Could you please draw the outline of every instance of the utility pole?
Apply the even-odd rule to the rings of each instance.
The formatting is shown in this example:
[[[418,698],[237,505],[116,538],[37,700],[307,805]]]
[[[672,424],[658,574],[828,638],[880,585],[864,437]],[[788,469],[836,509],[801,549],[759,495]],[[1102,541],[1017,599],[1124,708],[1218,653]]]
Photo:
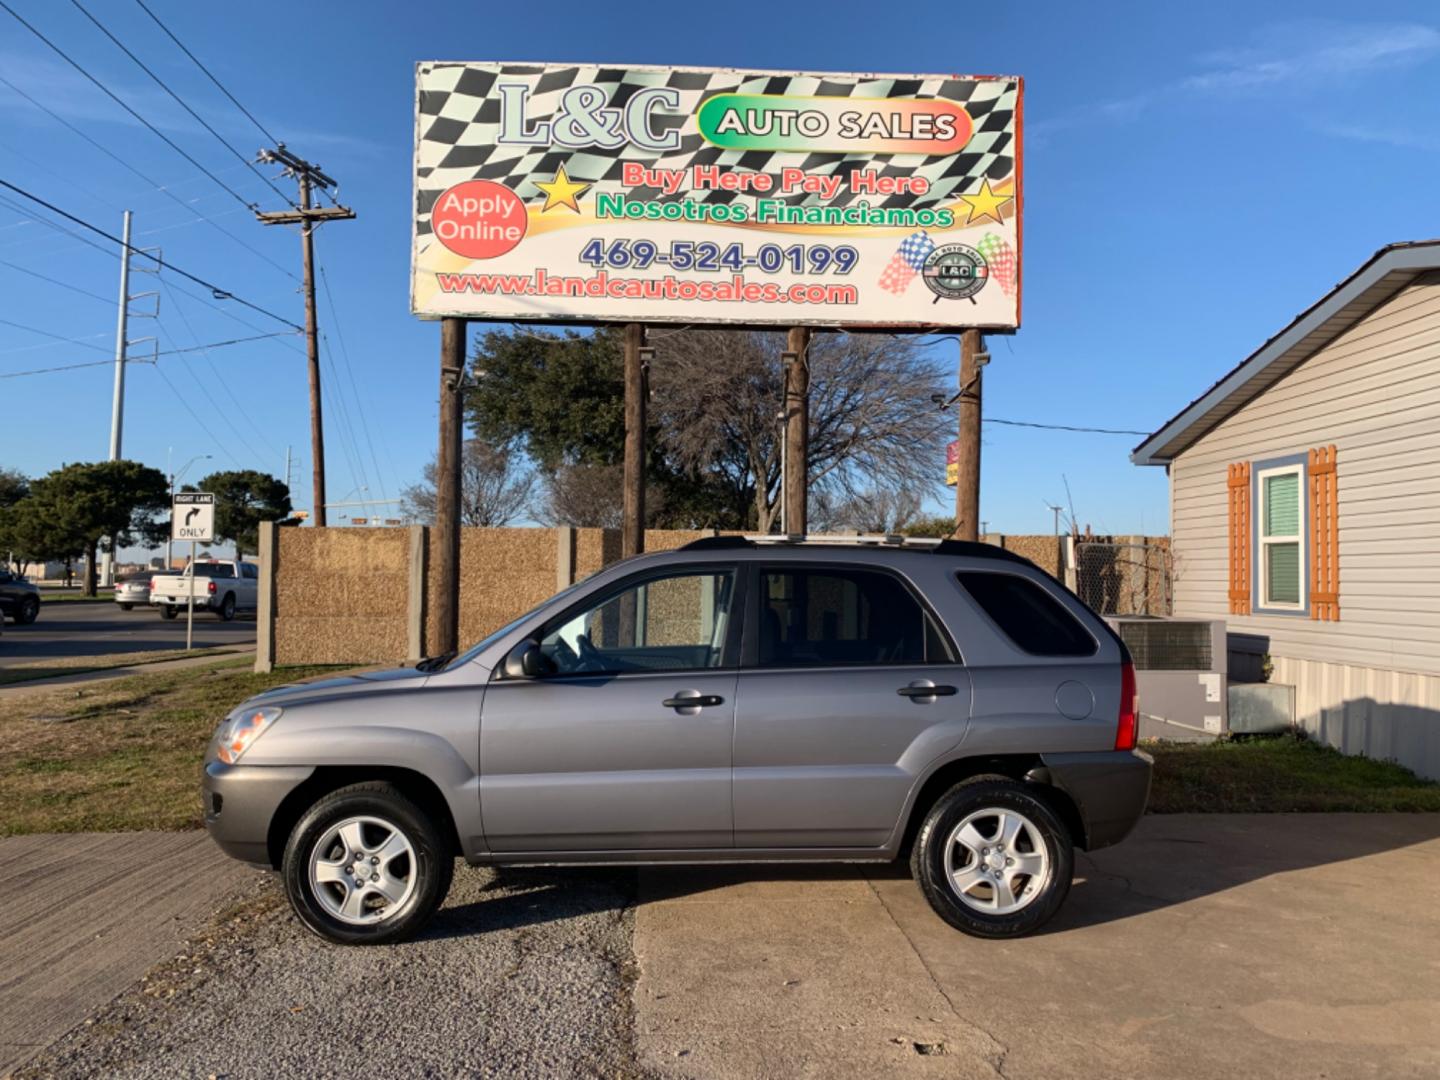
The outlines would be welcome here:
[[[645,452],[647,419],[648,365],[655,350],[645,347],[645,327],[638,323],[626,324],[624,338],[624,400],[625,434],[622,491],[622,525],[621,558],[644,552],[645,506]]]
[[[131,224],[132,212],[126,209],[123,220],[120,278],[115,349],[114,385],[112,404],[112,422],[109,447],[109,461],[116,461],[120,459],[122,442],[124,388],[128,325]],[[112,536],[111,551],[103,552],[99,583],[104,587],[113,583],[114,541]]]
[[[272,150],[260,150],[260,162],[283,165],[287,175],[297,179],[299,188],[299,204],[293,211],[257,212],[256,216],[264,224],[299,224],[301,228],[305,317],[311,420],[314,513],[316,526],[324,527],[326,523],[323,431],[313,259],[313,230],[320,221],[355,219],[354,210],[337,205],[332,207],[311,207],[312,188],[328,190],[337,186],[335,181],[314,165],[294,155],[282,143]]]
[[[783,528],[788,535],[804,535],[808,530],[809,361],[808,352],[812,334],[808,328],[796,327],[788,330],[786,351],[784,355],[786,432],[784,441]]]
[[[292,450],[291,446],[287,443],[285,463],[285,485],[289,490],[291,482],[291,466]]]
[[[957,539],[975,541],[979,538],[980,471],[982,402],[982,370],[989,358],[982,350],[983,341],[977,329],[967,329],[961,333],[961,352],[959,370],[959,391],[956,408],[958,420],[957,475],[955,512],[956,526],[954,535]]]
[[[459,571],[461,540],[460,527],[463,383],[468,322],[462,318],[447,317],[441,320],[441,345],[439,401],[439,439],[436,470],[436,506],[433,546],[433,566],[437,585],[433,595],[437,639],[427,644],[426,652],[432,656],[456,652],[459,646]]]

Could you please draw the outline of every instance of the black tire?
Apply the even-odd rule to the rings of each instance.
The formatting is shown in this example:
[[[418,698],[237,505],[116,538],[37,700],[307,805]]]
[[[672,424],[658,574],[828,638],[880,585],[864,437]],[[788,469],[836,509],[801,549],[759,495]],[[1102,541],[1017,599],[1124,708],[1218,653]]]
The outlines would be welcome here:
[[[28,597],[22,602],[15,620],[18,624],[33,624],[39,616],[40,602],[36,597]]]
[[[172,605],[160,605],[159,611],[162,618],[168,620],[173,620],[177,615],[177,609]]]
[[[133,610],[133,603],[118,603],[120,610],[127,612]]]
[[[383,782],[365,782],[344,787],[323,797],[302,816],[288,838],[282,864],[283,881],[292,907],[303,924],[318,935],[336,944],[363,945],[387,944],[409,939],[429,922],[449,891],[455,862],[438,824],[394,786]],[[315,895],[309,872],[311,852],[333,826],[346,819],[360,816],[381,819],[406,838],[416,854],[409,871],[414,877],[414,887],[398,910],[366,926],[348,923],[330,913]]]
[[[911,871],[927,901],[947,923],[967,934],[987,938],[1013,938],[1035,931],[1053,916],[1067,896],[1073,876],[1074,854],[1069,831],[1047,801],[1028,785],[1000,776],[979,776],[955,785],[935,802],[923,822],[911,853]],[[1024,887],[1039,890],[1020,909],[1004,914],[986,912],[961,899],[950,878],[946,863],[951,835],[969,816],[992,809],[1017,812],[1031,823],[1048,859],[1048,870],[1042,883],[1027,878]],[[1027,846],[1023,854],[1035,853]],[[1028,836],[1023,843],[1034,844]]]
[[[236,600],[234,594],[230,593],[225,596],[217,613],[221,621],[233,621],[236,611]]]

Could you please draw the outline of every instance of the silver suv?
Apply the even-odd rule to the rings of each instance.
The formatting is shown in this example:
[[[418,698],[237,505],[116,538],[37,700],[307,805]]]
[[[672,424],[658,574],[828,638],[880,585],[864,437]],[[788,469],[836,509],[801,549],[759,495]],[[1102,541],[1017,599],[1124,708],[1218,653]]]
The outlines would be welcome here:
[[[954,928],[988,938],[1032,932],[1056,912],[1071,885],[1074,848],[1094,849],[1121,841],[1144,811],[1152,763],[1136,749],[1135,677],[1124,646],[1101,619],[1032,563],[990,545],[849,537],[845,543],[719,537],[617,563],[504,626],[463,654],[403,669],[279,688],[252,698],[223,720],[207,752],[203,779],[206,825],[231,856],[280,869],[295,912],[308,927],[336,943],[382,943],[413,935],[430,919],[448,891],[456,855],[473,864],[561,864],[884,861],[906,856],[926,900]]]

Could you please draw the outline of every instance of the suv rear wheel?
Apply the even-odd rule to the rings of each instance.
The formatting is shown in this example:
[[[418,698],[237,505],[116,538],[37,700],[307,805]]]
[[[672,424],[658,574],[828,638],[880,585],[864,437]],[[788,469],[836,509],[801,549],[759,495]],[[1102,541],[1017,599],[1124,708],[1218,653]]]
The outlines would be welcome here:
[[[431,918],[449,890],[455,864],[435,822],[393,785],[379,781],[348,786],[326,795],[306,812],[292,831],[284,853],[282,871],[288,898],[301,921],[317,934],[339,944],[382,944],[404,940],[419,931]]]
[[[958,784],[938,799],[925,818],[910,857],[913,875],[933,909],[952,926],[976,937],[1001,938],[1021,936],[1040,927],[1058,910],[1070,888],[1073,871],[1073,847],[1067,829],[1047,803],[1021,783],[999,776],[982,776]]]

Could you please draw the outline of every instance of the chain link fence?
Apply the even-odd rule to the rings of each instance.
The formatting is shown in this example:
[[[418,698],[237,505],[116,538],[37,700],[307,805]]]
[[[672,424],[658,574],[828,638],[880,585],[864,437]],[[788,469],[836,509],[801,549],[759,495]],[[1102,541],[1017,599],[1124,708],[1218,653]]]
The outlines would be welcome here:
[[[1172,558],[1168,545],[1145,543],[1104,541],[1076,538],[1074,576],[1076,593],[1086,604],[1102,615],[1168,616],[1172,614]]]

